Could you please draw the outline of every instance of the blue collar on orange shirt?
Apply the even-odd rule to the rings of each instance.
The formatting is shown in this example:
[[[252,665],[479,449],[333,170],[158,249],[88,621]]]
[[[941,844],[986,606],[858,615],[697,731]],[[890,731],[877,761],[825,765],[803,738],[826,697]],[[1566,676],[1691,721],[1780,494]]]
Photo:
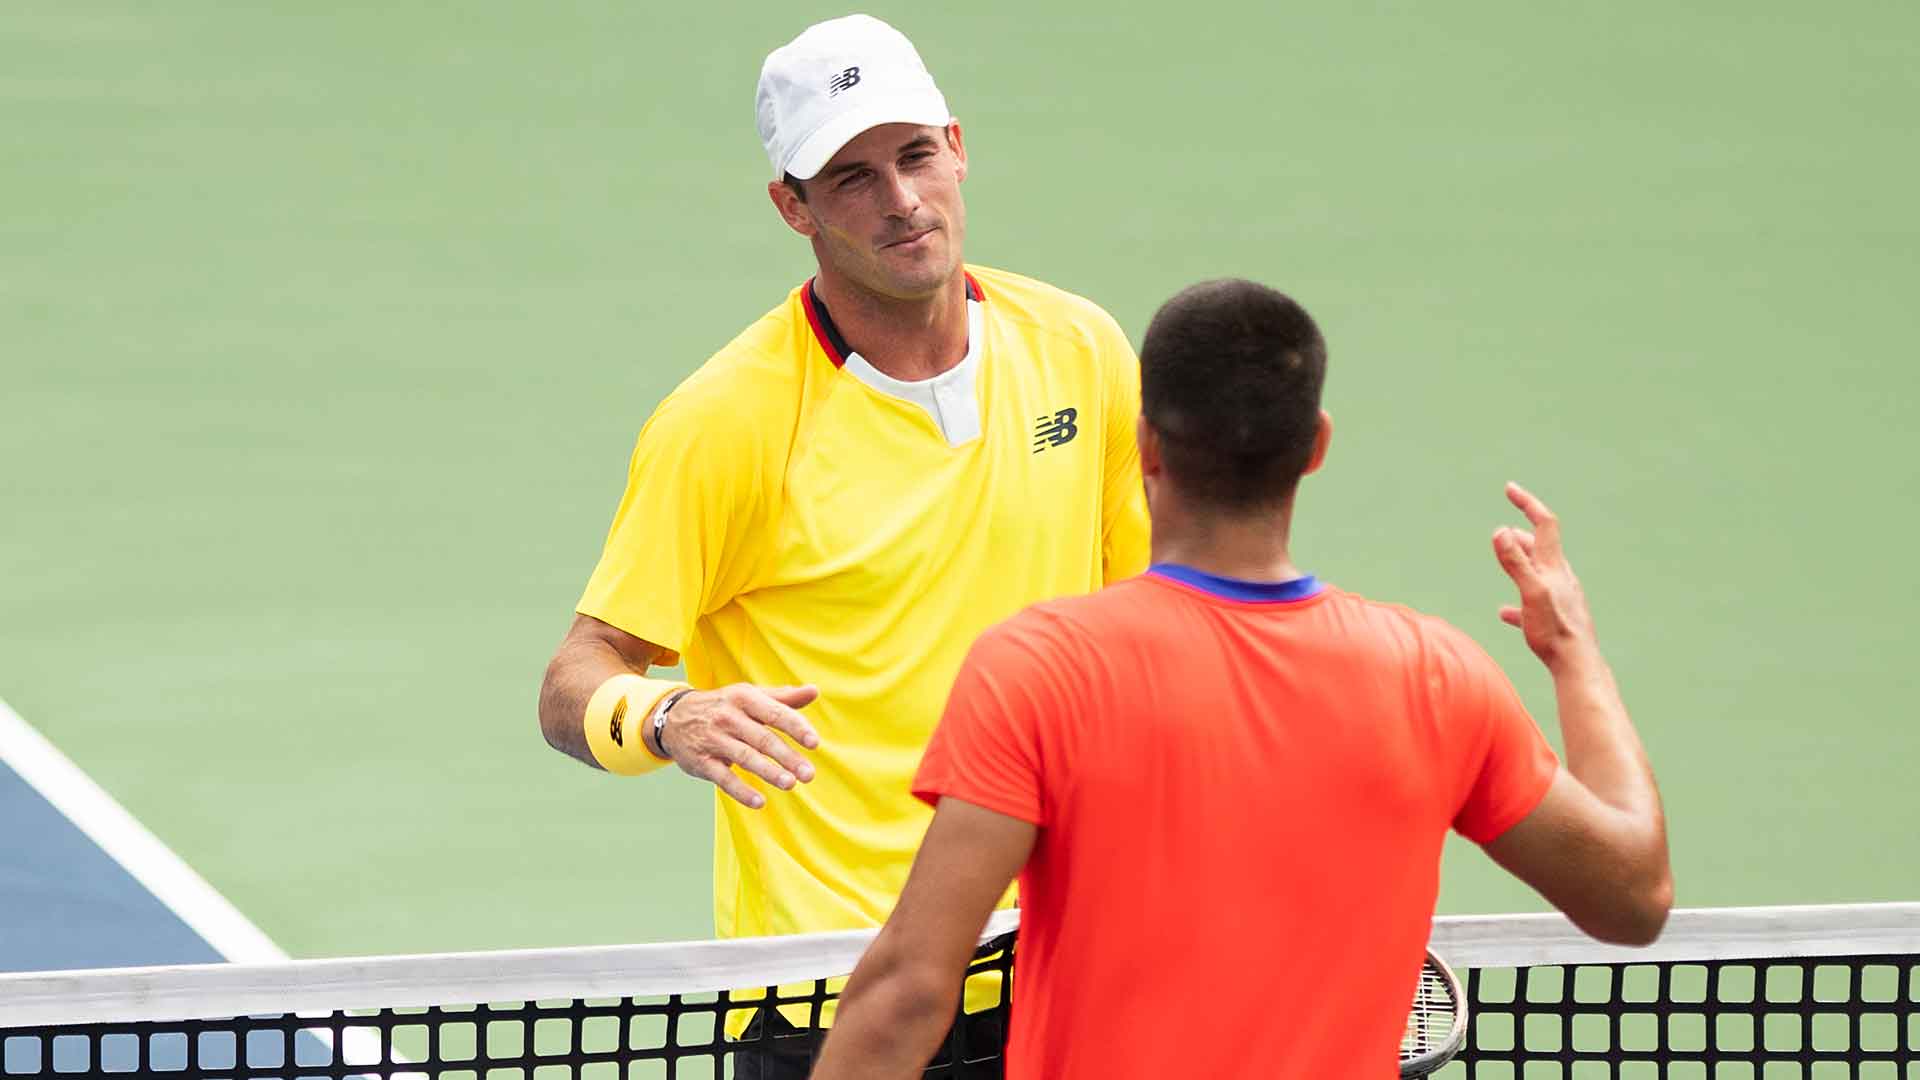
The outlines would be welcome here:
[[[1315,576],[1309,575],[1283,582],[1263,582],[1221,576],[1176,563],[1156,563],[1149,567],[1149,572],[1181,583],[1227,600],[1257,603],[1291,602],[1312,598],[1324,588]]]

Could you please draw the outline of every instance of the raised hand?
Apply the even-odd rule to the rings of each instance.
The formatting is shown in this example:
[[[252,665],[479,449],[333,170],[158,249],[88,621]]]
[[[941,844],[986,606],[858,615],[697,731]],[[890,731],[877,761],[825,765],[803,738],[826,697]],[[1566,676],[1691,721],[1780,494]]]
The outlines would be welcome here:
[[[783,791],[815,778],[814,766],[781,733],[808,750],[819,747],[819,735],[798,711],[819,697],[813,686],[763,687],[742,683],[711,691],[697,691],[683,695],[669,710],[661,734],[661,749],[686,773],[712,783],[741,804],[756,810],[764,806],[766,798],[734,771],[735,765]]]
[[[1518,484],[1509,483],[1504,490],[1509,500],[1526,516],[1533,530],[1502,526],[1493,533],[1494,551],[1502,567],[1519,590],[1520,604],[1503,606],[1498,614],[1505,623],[1520,628],[1530,649],[1551,670],[1574,658],[1597,653],[1597,641],[1585,595],[1565,556],[1558,519],[1543,502]]]

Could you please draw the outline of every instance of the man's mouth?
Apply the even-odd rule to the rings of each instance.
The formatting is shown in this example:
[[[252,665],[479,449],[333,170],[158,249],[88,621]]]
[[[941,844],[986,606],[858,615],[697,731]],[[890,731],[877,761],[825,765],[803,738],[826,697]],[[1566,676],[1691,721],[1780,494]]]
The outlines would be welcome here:
[[[897,240],[884,244],[883,249],[911,244],[936,231],[936,227],[929,227],[909,234]]]

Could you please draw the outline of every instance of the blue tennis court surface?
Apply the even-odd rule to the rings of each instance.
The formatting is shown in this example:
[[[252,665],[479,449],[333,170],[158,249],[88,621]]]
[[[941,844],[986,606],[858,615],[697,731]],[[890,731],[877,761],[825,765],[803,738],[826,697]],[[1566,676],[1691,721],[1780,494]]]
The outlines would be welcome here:
[[[0,972],[276,960],[285,955],[39,735],[0,702],[0,860]],[[306,1032],[291,1042],[262,1033],[241,1045],[231,1033],[206,1033],[190,1048],[186,1036],[154,1038],[144,1050],[135,1036],[102,1038],[96,1062],[84,1037],[8,1038],[0,1049],[0,1075],[39,1071],[49,1060],[57,1072],[178,1073],[234,1068],[242,1054],[249,1067],[287,1068],[296,1077],[300,1066],[332,1063],[333,1047]]]
[[[7,764],[0,763],[0,819],[7,827],[0,835],[0,912],[0,971],[29,971],[118,966],[216,962],[225,958]]]

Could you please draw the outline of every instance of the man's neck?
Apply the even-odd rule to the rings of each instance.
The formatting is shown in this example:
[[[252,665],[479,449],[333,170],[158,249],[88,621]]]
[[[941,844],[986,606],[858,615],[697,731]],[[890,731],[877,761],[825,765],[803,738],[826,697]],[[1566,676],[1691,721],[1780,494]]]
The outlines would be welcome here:
[[[1287,582],[1306,575],[1293,564],[1288,551],[1291,507],[1253,515],[1235,517],[1209,512],[1191,513],[1156,506],[1153,521],[1151,550],[1154,563],[1175,563],[1218,576],[1258,582]]]
[[[892,378],[908,382],[929,379],[955,367],[965,358],[968,348],[968,318],[965,274],[959,272],[933,296],[921,299],[902,300],[873,293],[822,267],[813,286],[848,346],[875,369]]]

